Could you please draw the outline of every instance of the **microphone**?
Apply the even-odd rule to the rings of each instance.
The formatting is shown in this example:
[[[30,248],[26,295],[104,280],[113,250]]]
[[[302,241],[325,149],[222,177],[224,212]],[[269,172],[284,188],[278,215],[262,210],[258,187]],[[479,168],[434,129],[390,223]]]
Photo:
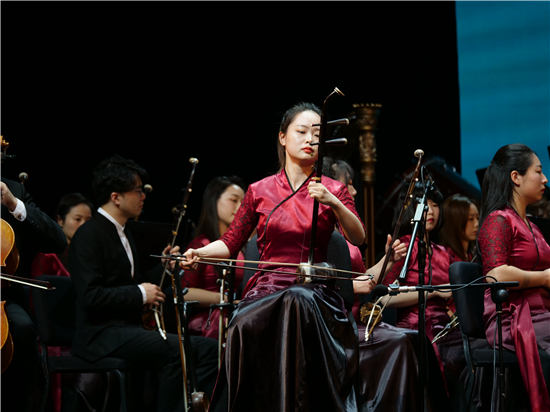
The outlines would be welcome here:
[[[23,184],[24,186],[24,184],[28,178],[29,177],[27,173],[23,172],[21,172],[18,177],[19,177],[19,178],[21,182],[21,184]]]
[[[431,196],[433,201],[438,204],[442,202],[444,198],[443,194],[440,192],[438,188],[432,180],[431,191]]]
[[[341,118],[343,119],[331,120],[333,121],[327,121],[326,125],[349,125],[349,119],[345,118]],[[321,123],[311,124],[312,127],[317,127],[321,126]]]
[[[399,286],[394,284],[390,284],[389,286],[382,285],[378,285],[374,288],[373,293],[375,293],[379,296],[383,296],[388,294],[395,295],[399,293],[404,293],[422,291],[434,292],[437,289],[448,289],[448,285],[435,285],[413,286]],[[467,286],[483,286],[487,288],[498,289],[503,289],[507,288],[516,287],[520,284],[516,281],[510,281],[508,282],[478,283],[469,285]]]
[[[375,296],[380,296],[378,297],[384,296],[389,294],[389,289],[387,286],[380,284],[379,283],[373,290],[374,297]]]
[[[439,190],[435,183],[433,178],[429,172],[427,168],[424,167],[424,169],[428,175],[428,179],[430,183],[428,186],[428,189],[431,194],[431,197],[434,202],[439,204],[443,201],[444,197],[442,193]]]

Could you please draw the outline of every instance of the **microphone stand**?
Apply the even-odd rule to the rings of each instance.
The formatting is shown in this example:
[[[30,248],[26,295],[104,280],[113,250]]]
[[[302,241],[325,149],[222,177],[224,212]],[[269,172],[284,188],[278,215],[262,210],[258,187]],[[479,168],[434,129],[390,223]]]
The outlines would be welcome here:
[[[502,303],[506,302],[509,296],[508,292],[505,288],[494,286],[500,282],[492,283],[491,297],[496,306],[497,322],[497,327],[499,339],[498,349],[499,351],[499,377],[500,379],[499,384],[501,392],[500,395],[502,398],[502,405],[504,406],[506,400],[504,367],[503,354],[502,331]],[[519,282],[517,282],[519,286]]]
[[[479,283],[463,284],[458,284],[441,286],[423,285],[412,287],[408,290],[399,290],[399,287],[390,285],[388,294],[394,296],[400,293],[404,293],[412,291],[421,291],[423,296],[425,292],[433,292],[439,289],[460,289],[466,287],[478,287],[491,288],[491,298],[496,305],[497,323],[497,328],[499,339],[498,352],[499,350],[499,384],[503,405],[506,399],[505,392],[505,382],[502,337],[502,304],[508,300],[509,295],[506,288],[515,287],[519,286],[519,282],[515,281],[510,281],[506,282]],[[423,341],[422,337],[420,340]]]
[[[223,356],[223,352],[225,349],[225,337],[228,327],[228,322],[236,306],[234,303],[235,270],[235,266],[232,261],[227,267],[227,269],[224,268],[222,277],[217,281],[221,283],[220,290],[221,295],[219,304],[210,304],[210,310],[219,309],[219,329],[218,352],[218,369],[220,369]],[[227,309],[225,318],[227,322],[223,323],[223,309]],[[224,291],[227,291],[227,302],[224,302]]]
[[[417,410],[423,412],[425,403],[424,394],[424,390],[426,382],[426,362],[425,321],[426,297],[424,293],[418,293],[418,318],[419,350],[418,360],[419,368],[419,392]],[[414,224],[411,239],[412,246],[419,231],[418,252],[418,265],[419,273],[418,280],[420,289],[424,286],[424,273],[426,261],[426,243],[424,239],[425,233],[423,221],[428,209],[426,197],[426,190],[421,200],[418,204],[412,221]],[[407,253],[399,278],[400,283],[406,278],[407,268],[409,262],[413,247],[409,247]]]

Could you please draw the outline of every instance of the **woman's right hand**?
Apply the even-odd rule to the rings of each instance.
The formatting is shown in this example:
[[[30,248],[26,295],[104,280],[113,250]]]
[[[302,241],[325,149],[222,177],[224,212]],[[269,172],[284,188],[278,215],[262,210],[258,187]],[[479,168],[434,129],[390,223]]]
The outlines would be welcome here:
[[[198,249],[194,249],[190,248],[182,255],[187,259],[185,260],[181,260],[180,263],[180,267],[185,270],[196,270],[198,266],[198,264],[199,254]]]

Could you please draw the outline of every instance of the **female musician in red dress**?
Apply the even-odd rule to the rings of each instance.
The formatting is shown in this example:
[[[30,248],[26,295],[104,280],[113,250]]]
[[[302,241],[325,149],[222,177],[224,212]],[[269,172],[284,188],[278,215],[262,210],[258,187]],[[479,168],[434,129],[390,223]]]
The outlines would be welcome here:
[[[522,144],[511,144],[498,149],[484,177],[482,190],[481,225],[478,239],[484,275],[490,276],[486,281],[519,281],[519,288],[509,289],[509,300],[502,305],[502,324],[503,346],[507,349],[515,351],[518,357],[523,381],[529,395],[530,406],[533,411],[550,411],[548,366],[544,374],[541,362],[550,365],[550,248],[539,228],[527,218],[526,207],[542,199],[548,181],[543,173],[540,160],[531,149]],[[485,305],[484,316],[487,340],[495,346],[496,310],[488,289],[485,295]]]
[[[454,194],[445,200],[443,204],[443,215],[446,217],[439,233],[439,244],[446,247],[449,253],[455,256],[455,260],[466,261],[471,261],[475,255],[475,247],[479,226],[479,207],[478,202],[461,194]]]
[[[57,207],[56,214],[56,219],[67,239],[67,247],[61,254],[49,254],[39,253],[35,258],[32,265],[31,272],[32,279],[41,275],[64,276],[69,277],[70,275],[67,269],[68,265],[68,249],[73,236],[78,228],[92,217],[93,204],[80,193],[69,193],[61,198]]]
[[[235,176],[220,176],[213,179],[207,186],[204,193],[200,218],[195,233],[196,237],[189,243],[188,248],[198,249],[216,240],[226,232],[242,202],[247,187],[242,180]],[[189,321],[188,327],[192,335],[198,335],[219,339],[219,310],[210,311],[210,304],[217,304],[221,302],[220,293],[220,287],[216,280],[221,278],[217,267],[210,265],[202,265],[195,271],[187,271],[182,280],[182,286],[189,288],[186,300],[199,302],[200,308],[193,308],[193,315]],[[235,269],[235,285],[240,285],[243,275],[242,269]],[[238,260],[244,260],[244,255],[239,252]]]
[[[361,282],[354,282],[354,296],[353,315],[357,323],[359,342],[359,365],[358,394],[363,405],[361,409],[371,412],[381,411],[385,412],[413,410],[417,407],[418,387],[418,373],[416,349],[418,345],[418,331],[397,327],[382,321],[372,329],[372,324],[368,325],[361,321],[360,310],[361,305],[360,296],[371,293],[379,278],[385,256],[374,266],[366,270],[359,248],[348,242],[353,272],[365,272],[373,279]],[[353,185],[354,172],[350,164],[342,160],[328,161],[331,177],[346,185],[353,199],[357,193]],[[443,393],[445,389],[440,385],[433,385],[440,379],[438,369],[436,369],[428,389],[429,404],[436,411],[447,399]],[[394,244],[394,254],[388,262],[386,273],[394,263],[406,255],[406,245],[397,240]],[[386,251],[389,249],[391,238],[388,234]],[[430,356],[435,357],[433,351],[429,352]]]
[[[319,202],[319,209],[314,261],[326,261],[328,244],[336,223],[340,224],[346,237],[354,244],[361,245],[365,238],[365,229],[355,209],[353,200],[344,184],[323,176],[321,183],[312,180],[316,173],[314,166],[318,153],[318,147],[309,144],[319,140],[319,127],[312,125],[320,123],[320,110],[312,104],[301,103],[288,110],[283,117],[278,137],[280,168],[279,172],[251,185],[235,218],[227,231],[220,239],[202,248],[186,250],[185,255],[189,261],[184,267],[196,267],[198,258],[226,258],[236,255],[248,240],[251,233],[257,228],[257,242],[260,255],[260,269],[269,269],[288,273],[257,272],[249,281],[230,324],[225,355],[225,368],[221,369],[212,404],[211,410],[268,411],[307,411],[311,410],[356,411],[353,383],[357,368],[357,337],[341,298],[332,287],[318,282],[296,285],[295,267],[286,266],[282,263],[298,264],[308,261],[314,198]],[[222,393],[225,374],[227,379],[227,392]]]
[[[464,383],[459,379],[466,364],[465,360],[461,335],[459,329],[454,328],[446,335],[438,340],[432,345],[438,359],[440,369],[444,377],[448,394],[453,405],[465,405]],[[448,252],[446,248],[431,241],[430,236],[437,232],[441,226],[440,209],[438,204],[432,198],[434,193],[427,191],[427,204],[428,208],[425,226],[425,240],[427,244],[426,263],[424,273],[424,284],[439,285],[449,284],[449,267],[455,260],[454,256]],[[451,321],[447,308],[452,293],[436,291],[427,295],[425,318],[425,327],[426,335],[431,342]],[[390,299],[387,307],[395,307],[397,311],[396,326],[411,329],[417,330],[419,318],[418,307],[418,292],[397,294]],[[408,265],[405,280],[400,282],[400,286],[417,286],[419,282],[418,238],[411,244],[411,234],[399,238],[401,242],[412,245],[411,257]],[[399,276],[404,264],[404,259],[395,263],[384,280],[384,284],[388,285],[396,280]],[[402,230],[410,233],[413,229],[410,223],[416,210],[416,205],[413,201],[407,209],[403,221]],[[417,184],[413,192],[413,199],[422,197],[424,190],[421,184]]]

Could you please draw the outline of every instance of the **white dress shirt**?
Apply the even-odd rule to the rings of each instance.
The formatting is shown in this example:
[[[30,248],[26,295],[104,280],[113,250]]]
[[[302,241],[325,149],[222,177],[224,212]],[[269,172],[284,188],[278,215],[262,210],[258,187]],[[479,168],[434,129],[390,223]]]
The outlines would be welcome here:
[[[104,216],[115,225],[122,244],[128,256],[128,258],[131,264],[131,274],[134,278],[134,259],[130,245],[127,237],[124,231],[125,226],[123,226],[107,212],[103,208],[99,207],[98,212]],[[143,299],[143,303],[145,304],[147,300],[145,289],[140,285],[138,285],[141,291]]]

